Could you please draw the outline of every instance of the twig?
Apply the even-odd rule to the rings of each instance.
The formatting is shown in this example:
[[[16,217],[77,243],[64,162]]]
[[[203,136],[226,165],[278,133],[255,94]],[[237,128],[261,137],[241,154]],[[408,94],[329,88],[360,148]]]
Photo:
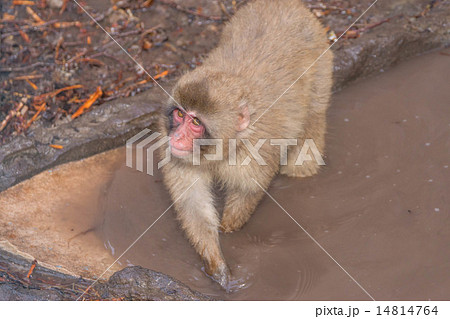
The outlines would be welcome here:
[[[45,101],[39,108],[37,112],[36,112],[32,118],[32,119],[29,120],[25,126],[25,129],[27,129],[36,119],[41,112],[45,109],[46,105]]]
[[[25,79],[26,82],[35,90],[36,90],[39,88],[35,85],[37,84],[35,84],[31,81],[29,79]]]
[[[23,71],[40,66],[45,66],[54,65],[51,63],[41,62],[37,62],[30,65],[21,67],[12,68],[4,68],[0,69],[0,72],[18,72]]]
[[[227,20],[220,16],[209,16],[193,10],[185,8],[172,1],[164,0],[158,0],[163,4],[169,6],[179,11],[192,15],[200,17],[206,19],[220,22],[225,20]]]
[[[23,39],[26,43],[30,43],[31,42],[28,35],[16,25],[15,25],[18,30],[19,33]]]
[[[59,53],[60,48],[64,41],[64,39],[62,36],[58,39],[55,49],[55,54],[54,59],[56,63],[60,62],[58,61]]]
[[[85,62],[92,65],[97,66],[104,66],[105,64],[101,61],[97,59],[89,58],[80,58],[76,61]]]
[[[36,267],[37,263],[37,262],[36,258],[32,263],[32,264],[27,274],[27,277],[29,280],[33,272]]]
[[[169,74],[169,70],[166,70],[154,76],[153,79],[156,80],[164,77],[168,75]]]
[[[36,4],[32,1],[26,0],[13,0],[13,6],[21,5],[28,6],[33,6]]]
[[[95,54],[94,54],[88,57],[89,58],[94,58],[100,56],[104,56],[108,58],[112,59],[123,65],[125,65],[127,64],[123,61],[111,55],[104,52],[100,52]]]
[[[9,112],[8,114],[2,122],[1,121],[0,128],[0,133],[6,127],[10,119],[11,119],[17,115],[20,111],[24,104],[23,103],[19,103],[17,107]]]
[[[34,10],[27,6],[26,11],[35,21],[38,25],[45,24],[45,21],[40,18],[39,16]]]
[[[390,22],[390,20],[395,18],[399,16],[398,15],[396,16],[382,20],[378,22],[374,23],[360,29],[359,30],[360,32],[364,32],[371,29],[383,24],[387,22]]]
[[[33,74],[29,75],[25,75],[16,77],[11,80],[19,80],[34,79],[41,78],[44,76],[41,74]]]
[[[76,89],[84,87],[81,85],[72,85],[74,86],[70,86],[59,89],[48,93],[43,94],[39,96],[35,97],[35,100],[44,99],[49,97],[53,97],[64,91]]]
[[[80,58],[86,54],[88,50],[86,48],[82,48],[84,49],[79,53],[78,53],[73,57],[66,62],[68,65]]]
[[[98,86],[96,92],[92,94],[86,102],[81,106],[79,108],[71,117],[73,119],[74,119],[84,113],[85,110],[91,107],[94,102],[100,97],[101,97],[103,93],[100,86]]]
[[[20,29],[23,31],[25,31],[29,29],[32,29],[32,31],[39,31],[39,29],[43,28],[51,24],[58,22],[59,21],[55,19],[38,25],[27,25]],[[12,35],[15,35],[20,34],[20,31],[14,31],[16,32],[5,33],[1,35],[1,37],[2,39]]]
[[[392,18],[393,19],[400,16],[401,15],[398,15],[391,17],[368,25],[362,28],[354,30],[350,30],[346,32],[348,33],[344,35],[344,38],[358,38],[360,35],[362,33],[381,25],[387,22],[390,22]],[[342,32],[340,32],[335,35],[338,36],[342,35]]]
[[[138,34],[142,32],[142,30],[138,29],[134,29],[136,30],[127,31],[129,32],[118,33],[114,33],[112,34],[115,38],[126,37],[126,36]]]
[[[219,5],[222,11],[226,16],[229,20],[231,17],[231,16],[229,12],[227,10],[223,2],[223,0],[221,0],[219,3]]]
[[[69,0],[64,0],[63,3],[63,4],[59,12],[59,16],[60,15],[65,11]]]
[[[72,27],[76,27],[81,28],[82,25],[81,22],[77,21],[65,21],[61,22],[55,22],[52,26],[59,29]]]
[[[314,9],[323,10],[343,11],[347,11],[346,9],[336,6],[328,6],[321,4],[319,5],[308,5],[307,7],[312,10]]]

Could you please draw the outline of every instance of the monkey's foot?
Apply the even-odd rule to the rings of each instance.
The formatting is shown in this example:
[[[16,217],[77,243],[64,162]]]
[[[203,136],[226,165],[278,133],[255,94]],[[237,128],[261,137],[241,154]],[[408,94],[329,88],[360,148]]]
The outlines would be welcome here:
[[[312,176],[318,173],[320,168],[318,164],[313,161],[309,161],[305,162],[301,165],[284,165],[280,166],[280,174],[286,175],[290,177],[307,177]]]
[[[237,231],[242,228],[246,221],[245,219],[244,221],[234,217],[229,214],[224,213],[220,226],[221,231],[225,233],[231,233],[235,231]]]

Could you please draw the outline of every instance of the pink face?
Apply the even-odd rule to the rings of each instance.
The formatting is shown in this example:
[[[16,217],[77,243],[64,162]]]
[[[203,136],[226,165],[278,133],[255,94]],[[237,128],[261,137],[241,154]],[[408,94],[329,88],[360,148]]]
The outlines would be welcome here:
[[[205,132],[205,128],[198,118],[195,117],[195,113],[191,112],[187,113],[179,109],[175,109],[173,112],[173,124],[172,122],[174,128],[170,134],[171,139],[170,141],[171,151],[174,156],[181,157],[186,156],[192,153],[193,147],[193,140],[198,138],[202,138]]]

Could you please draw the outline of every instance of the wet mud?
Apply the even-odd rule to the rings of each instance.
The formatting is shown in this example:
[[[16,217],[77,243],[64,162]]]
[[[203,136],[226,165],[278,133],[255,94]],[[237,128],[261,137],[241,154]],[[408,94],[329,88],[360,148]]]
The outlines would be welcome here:
[[[21,231],[32,235],[68,241],[62,236],[69,225],[83,224],[77,237],[80,253],[60,250],[61,255],[68,254],[64,268],[76,272],[82,264],[92,260],[101,248],[106,260],[118,258],[142,233],[147,231],[120,260],[116,268],[138,265],[168,274],[197,290],[218,299],[235,300],[366,300],[370,297],[350,278],[348,273],[377,300],[446,300],[450,294],[450,224],[448,191],[450,184],[449,163],[450,111],[448,106],[450,91],[446,89],[450,72],[450,58],[447,50],[412,59],[387,72],[360,82],[335,95],[328,115],[329,129],[327,140],[326,166],[320,174],[311,178],[295,179],[279,176],[273,182],[268,192],[283,208],[266,196],[246,226],[238,232],[221,236],[222,249],[233,274],[234,292],[227,294],[203,274],[201,261],[180,230],[173,209],[167,210],[171,203],[158,172],[150,176],[125,166],[125,149],[101,154],[108,162],[90,160],[88,167],[77,171],[79,182],[68,188],[60,188],[61,193],[81,192],[69,198],[77,203],[77,210],[89,213],[92,224],[88,225],[72,210],[51,210],[69,199],[49,193],[41,195],[40,202],[54,204],[28,212],[34,216],[57,214],[54,230],[44,232],[39,226],[39,221],[16,230],[10,227],[9,240],[23,251],[31,244],[12,233]],[[18,196],[38,177],[57,187],[68,181],[53,179],[47,171],[0,194],[0,216],[3,223],[11,222]],[[33,255],[48,261],[47,254],[36,247]],[[57,168],[63,172],[69,172],[77,162]],[[91,269],[91,276],[98,276],[101,272]],[[98,170],[106,174],[91,175]],[[8,207],[8,216],[3,207]]]

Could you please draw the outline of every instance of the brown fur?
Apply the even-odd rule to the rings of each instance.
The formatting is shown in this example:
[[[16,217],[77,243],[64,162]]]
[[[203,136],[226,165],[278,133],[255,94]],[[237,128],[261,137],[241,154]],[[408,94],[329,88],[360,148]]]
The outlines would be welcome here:
[[[266,142],[259,152],[268,165],[260,166],[253,159],[247,167],[239,165],[251,153],[238,142],[237,166],[228,165],[227,149],[223,162],[206,162],[194,167],[189,161],[175,158],[163,168],[165,183],[171,193],[180,222],[192,244],[205,262],[208,273],[226,289],[230,275],[219,245],[219,227],[226,232],[238,230],[247,222],[264,193],[253,179],[266,189],[277,172],[294,177],[310,176],[318,172],[318,165],[307,161],[303,166],[293,166],[305,138],[313,138],[319,150],[323,154],[326,125],[325,113],[328,106],[332,83],[332,53],[328,52],[263,116],[253,125],[239,132],[236,128],[244,108],[248,109],[251,124],[328,48],[324,29],[312,14],[302,5],[300,0],[260,0],[251,2],[239,10],[224,29],[221,41],[202,66],[182,77],[174,88],[173,96],[187,111],[193,111],[207,128],[210,137],[224,139],[224,146],[228,145],[228,139],[248,139],[254,146],[259,138],[290,138],[299,139],[299,146],[289,148],[288,166],[280,166],[280,156],[278,150]],[[216,181],[225,189],[225,205],[221,222],[215,206],[211,188]],[[168,135],[170,126],[168,117],[162,117],[160,130]],[[191,186],[198,177],[198,182]]]

